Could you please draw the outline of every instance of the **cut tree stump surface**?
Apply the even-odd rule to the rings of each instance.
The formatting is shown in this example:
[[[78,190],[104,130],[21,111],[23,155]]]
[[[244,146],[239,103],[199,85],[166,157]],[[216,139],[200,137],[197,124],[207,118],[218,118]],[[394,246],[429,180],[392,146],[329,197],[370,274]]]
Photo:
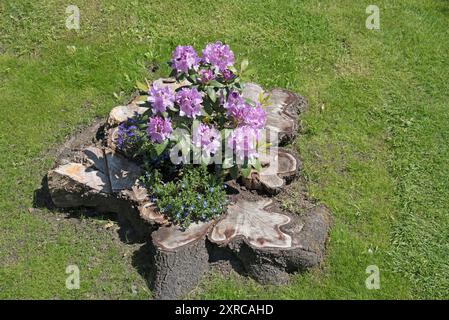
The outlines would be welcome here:
[[[148,105],[132,102],[128,105],[113,108],[104,127],[105,136],[100,140],[92,139],[92,144],[78,143],[74,138],[64,147],[71,150],[62,152],[56,167],[48,173],[48,185],[51,197],[56,206],[65,208],[78,207],[92,207],[100,211],[115,212],[130,222],[136,231],[150,245],[154,269],[150,284],[157,299],[178,299],[194,289],[209,268],[211,258],[224,252],[238,259],[247,274],[262,283],[286,283],[292,273],[319,265],[324,259],[325,247],[331,222],[331,215],[325,205],[311,203],[301,215],[292,214],[282,209],[273,195],[281,192],[300,172],[300,161],[298,155],[281,147],[292,141],[298,131],[301,113],[307,108],[307,102],[303,97],[284,89],[276,89],[266,92],[259,85],[248,83],[244,89],[243,96],[257,102],[260,96],[269,96],[267,130],[278,133],[279,143],[273,140],[272,152],[261,156],[262,169],[251,173],[250,177],[241,179],[242,187],[234,181],[233,185],[237,186],[226,211],[218,220],[191,224],[186,230],[171,224],[168,218],[159,212],[139,179],[143,171],[139,164],[128,159],[116,149],[117,128],[120,123],[137,114],[141,114],[148,109]],[[169,86],[176,89],[187,83],[179,84],[170,79],[158,79],[155,83],[159,86]]]
[[[218,244],[226,244],[238,237],[243,237],[251,245],[257,248],[290,248],[292,243],[291,236],[282,231],[281,227],[289,223],[292,220],[286,215],[266,210],[266,207],[273,202],[269,199],[265,199],[258,201],[253,201],[241,200],[229,206],[225,217],[216,223],[209,240]]]

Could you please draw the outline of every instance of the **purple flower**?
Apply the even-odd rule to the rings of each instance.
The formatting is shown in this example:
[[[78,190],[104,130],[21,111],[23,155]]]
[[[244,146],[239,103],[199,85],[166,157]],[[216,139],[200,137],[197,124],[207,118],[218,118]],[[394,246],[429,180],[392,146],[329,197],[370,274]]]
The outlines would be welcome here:
[[[223,71],[222,72],[223,77],[226,82],[230,82],[235,79],[236,76],[231,70],[227,69]]]
[[[201,60],[198,56],[197,52],[195,50],[192,46],[177,46],[175,50],[172,55],[171,64],[172,62],[172,68],[178,72],[183,72],[188,73],[189,70],[198,67]]]
[[[255,107],[245,102],[244,98],[236,91],[232,91],[223,106],[227,111],[227,115],[232,117],[238,125],[248,125],[256,129],[260,129],[264,127],[266,123],[267,116],[266,111],[262,108],[260,104]]]
[[[171,88],[167,87],[158,88],[155,84],[149,91],[149,95],[148,100],[151,104],[153,113],[155,114],[159,112],[162,113],[166,111],[166,109],[174,106],[175,98],[175,94]]]
[[[239,92],[235,91],[234,91],[229,94],[227,101],[226,101],[223,106],[227,111],[227,115],[230,116],[236,117],[239,110],[243,109],[245,105],[245,101],[243,97],[241,96]]]
[[[204,62],[208,63],[222,71],[226,70],[228,67],[233,65],[235,60],[234,54],[230,49],[229,45],[225,45],[221,42],[217,42],[212,44],[208,44],[203,51],[203,58]]]
[[[154,142],[158,143],[162,143],[163,141],[169,137],[172,132],[173,131],[172,126],[170,119],[165,119],[159,116],[157,116],[149,118],[148,128],[147,130],[151,140]]]
[[[215,79],[215,76],[212,70],[208,69],[203,69],[199,71],[200,77],[200,79],[201,83],[206,84]]]
[[[243,162],[246,157],[249,161],[260,156],[257,152],[257,143],[260,137],[260,131],[249,126],[241,126],[234,130],[231,134],[228,141],[228,147],[232,149],[239,160]]]
[[[202,104],[203,100],[199,91],[195,88],[190,89],[186,88],[182,88],[176,95],[176,101],[180,108],[180,116],[184,116],[195,119],[196,117],[201,115]]]
[[[261,129],[265,126],[267,118],[266,111],[259,105],[255,106],[255,107],[249,104],[245,104],[245,105],[238,113],[237,117],[238,122],[243,124],[248,125],[255,129]]]
[[[140,140],[140,137],[137,135],[138,129],[136,125],[137,123],[136,119],[130,118],[126,121],[121,123],[118,128],[117,141],[117,147],[122,150],[124,150],[128,147],[132,147],[134,144]]]
[[[208,155],[216,153],[219,148],[221,144],[220,139],[220,133],[215,127],[204,124],[200,124],[197,128],[194,129],[193,136],[193,144],[197,147],[207,152]]]

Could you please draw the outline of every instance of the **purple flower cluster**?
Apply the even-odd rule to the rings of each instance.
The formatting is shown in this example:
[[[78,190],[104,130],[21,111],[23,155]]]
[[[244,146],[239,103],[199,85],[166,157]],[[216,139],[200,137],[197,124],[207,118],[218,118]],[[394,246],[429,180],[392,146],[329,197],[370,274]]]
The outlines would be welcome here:
[[[194,119],[202,114],[201,109],[202,111],[202,103],[203,101],[201,93],[195,87],[190,89],[188,88],[183,88],[177,93],[176,98],[176,102],[180,107],[180,116],[185,116]]]
[[[234,73],[228,69],[230,67],[234,65],[235,57],[229,45],[226,45],[221,42],[209,43],[202,52],[203,56],[199,58],[198,54],[192,46],[178,46],[172,54],[171,65],[174,70],[178,73],[187,73],[191,70],[197,70],[200,65],[210,65],[215,70],[222,73],[224,80],[228,82],[232,81],[236,77]],[[211,79],[210,74],[205,75],[201,74],[201,81],[207,79]]]
[[[200,148],[204,151],[209,155],[211,154],[215,154],[219,148],[221,143],[220,140],[220,133],[215,127],[204,124],[200,124],[193,132],[193,143],[196,147]]]
[[[168,87],[159,88],[154,84],[149,91],[148,101],[152,104],[152,110],[154,114],[166,112],[167,108],[173,108],[175,101],[175,93]]]
[[[246,159],[251,160],[258,157],[259,155],[257,151],[257,143],[260,138],[260,130],[253,128],[249,126],[245,125],[237,128],[232,132],[229,138],[228,143],[228,147],[232,149],[239,160],[242,162]]]
[[[223,71],[222,70],[223,79],[227,82],[229,82],[233,81],[236,77],[236,76],[231,70],[227,69]]]
[[[165,139],[169,138],[173,130],[171,120],[167,118],[168,119],[165,119],[159,116],[155,116],[150,118],[149,119],[148,126],[147,130],[151,140],[156,143],[162,143]]]
[[[258,158],[257,149],[261,131],[266,124],[267,114],[260,104],[254,105],[246,102],[237,86],[233,85],[238,76],[232,69],[235,59],[234,54],[228,45],[218,42],[207,44],[202,53],[201,59],[192,46],[177,46],[172,55],[171,65],[176,74],[177,82],[186,79],[190,82],[175,91],[168,87],[160,87],[153,85],[148,92],[148,101],[151,107],[152,114],[148,121],[147,133],[151,142],[159,144],[170,138],[173,131],[180,123],[189,124],[199,120],[199,124],[192,129],[192,144],[209,155],[214,155],[221,150],[221,130],[228,127],[235,128],[227,141],[227,146],[231,147],[239,160]],[[208,120],[204,121],[203,116],[207,116]],[[129,129],[131,134],[134,129]],[[227,118],[223,117],[225,112]]]
[[[255,107],[249,104],[245,104],[245,107],[242,109],[240,118],[238,120],[245,125],[249,125],[251,127],[255,129],[261,129],[265,126],[267,118],[267,115],[265,110],[259,105],[255,106]]]
[[[122,150],[124,150],[132,146],[141,139],[140,138],[138,134],[137,120],[130,118],[127,121],[123,122],[118,126],[117,143],[117,147]]]
[[[229,67],[233,65],[235,60],[234,54],[230,48],[229,45],[225,45],[221,42],[217,42],[212,44],[208,44],[203,51],[203,61],[210,64],[214,67],[216,67],[219,71],[223,72]]]
[[[171,62],[172,64],[172,68],[178,72],[188,73],[189,70],[194,69],[198,67],[201,60],[198,56],[197,52],[195,50],[192,46],[177,46],[173,53]]]
[[[266,112],[259,104],[255,107],[245,102],[244,98],[238,92],[234,91],[229,95],[228,100],[224,103],[224,107],[227,111],[228,116],[231,116],[238,125],[247,125],[256,129],[262,129],[265,125],[267,116]]]
[[[240,93],[236,91],[232,91],[229,95],[227,99],[224,103],[223,106],[227,111],[227,115],[236,117],[234,116],[239,112],[237,111],[243,108],[245,104],[245,100],[244,99],[240,94]]]
[[[212,70],[208,69],[202,69],[199,71],[200,79],[201,83],[206,84],[215,79],[215,75]]]

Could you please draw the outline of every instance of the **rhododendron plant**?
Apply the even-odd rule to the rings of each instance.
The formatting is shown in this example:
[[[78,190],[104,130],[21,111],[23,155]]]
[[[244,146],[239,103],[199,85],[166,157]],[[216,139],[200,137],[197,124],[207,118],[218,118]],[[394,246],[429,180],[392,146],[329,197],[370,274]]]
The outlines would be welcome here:
[[[236,178],[240,175],[246,176],[261,167],[259,160],[261,147],[267,144],[261,140],[267,117],[263,101],[254,101],[246,99],[241,95],[245,84],[240,80],[241,73],[247,65],[247,61],[242,62],[240,71],[235,68],[235,56],[229,45],[218,42],[208,44],[202,51],[201,57],[192,46],[177,46],[168,65],[172,68],[172,81],[147,86],[141,100],[149,108],[143,114],[138,115],[119,126],[119,148],[124,151],[133,150],[133,156],[142,158],[148,171],[160,170],[167,174],[174,172],[176,181],[176,171],[182,170],[182,166],[193,164],[213,165],[214,172],[221,172],[221,176],[230,176]],[[144,89],[141,84],[140,89]]]
[[[250,169],[261,168],[258,162],[261,134],[265,126],[267,115],[262,103],[245,99],[242,95],[243,85],[240,79],[239,71],[234,67],[235,57],[229,45],[218,42],[209,44],[203,49],[201,58],[192,46],[177,46],[169,63],[172,69],[171,75],[179,85],[175,86],[156,84],[151,85],[144,100],[148,105],[148,110],[142,116],[134,118],[132,127],[123,125],[119,128],[120,148],[125,149],[126,142],[141,143],[137,154],[149,159],[160,157],[169,153],[174,154],[178,151],[183,154],[183,164],[189,159],[196,163],[220,165],[225,173],[229,171],[244,173],[249,173]],[[140,134],[136,134],[136,122],[139,122]],[[242,65],[242,69],[247,65],[246,61]],[[198,156],[201,159],[191,159]]]

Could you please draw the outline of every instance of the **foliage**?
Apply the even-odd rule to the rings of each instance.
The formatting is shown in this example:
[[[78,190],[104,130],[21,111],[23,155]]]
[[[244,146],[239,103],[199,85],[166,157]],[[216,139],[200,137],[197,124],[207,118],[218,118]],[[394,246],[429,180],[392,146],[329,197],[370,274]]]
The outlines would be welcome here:
[[[203,165],[195,166],[183,166],[177,179],[168,182],[164,182],[163,174],[157,169],[148,172],[142,179],[145,184],[152,192],[154,201],[159,211],[170,217],[172,221],[183,227],[187,227],[191,223],[197,221],[208,221],[219,216],[223,211],[227,202],[225,190],[226,186],[220,176],[209,172],[207,167]]]
[[[180,87],[175,90],[168,86],[161,87],[155,83],[150,87],[138,81],[137,87],[146,93],[141,100],[146,101],[149,106],[148,110],[141,116],[128,120],[139,133],[133,130],[128,138],[129,127],[119,127],[119,135],[123,142],[118,146],[125,150],[130,149],[129,143],[136,152],[133,156],[142,156],[147,160],[160,156],[168,150],[171,154],[171,158],[174,164],[195,162],[205,164],[217,164],[227,173],[232,173],[235,179],[239,173],[248,174],[252,170],[260,167],[258,160],[260,150],[267,145],[260,143],[266,120],[266,113],[264,108],[266,101],[263,96],[257,103],[243,98],[242,93],[243,84],[240,79],[239,73],[234,66],[234,54],[228,45],[217,42],[206,45],[201,59],[192,46],[177,46],[169,63],[172,69],[171,76],[175,78]],[[245,59],[241,65],[241,70],[246,70],[248,63]],[[181,158],[173,160],[179,153],[183,154]]]

